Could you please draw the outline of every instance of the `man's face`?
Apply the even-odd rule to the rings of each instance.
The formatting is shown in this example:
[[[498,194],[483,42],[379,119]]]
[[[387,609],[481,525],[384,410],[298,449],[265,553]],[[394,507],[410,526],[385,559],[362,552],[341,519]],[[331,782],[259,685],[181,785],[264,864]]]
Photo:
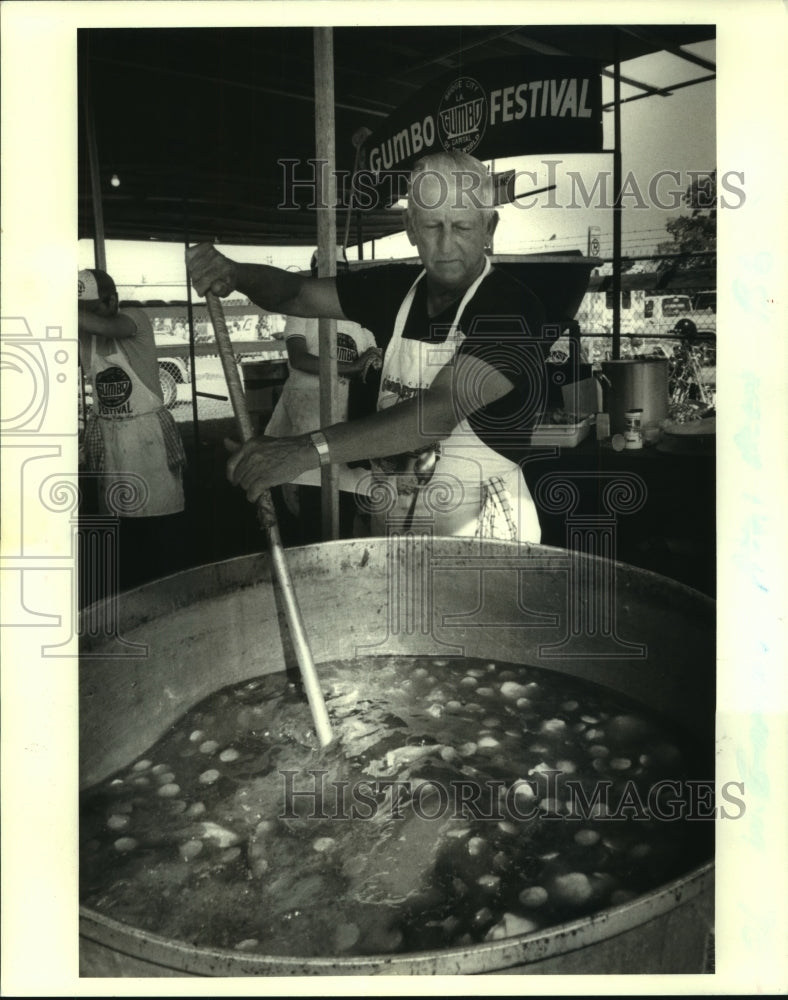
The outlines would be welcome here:
[[[406,230],[411,244],[416,246],[430,281],[444,289],[450,291],[466,288],[480,274],[485,248],[491,240],[497,221],[497,215],[486,215],[480,208],[475,207],[473,198],[468,193],[457,196],[454,179],[450,176],[440,177],[432,173],[421,177],[416,196],[412,197],[406,216]]]

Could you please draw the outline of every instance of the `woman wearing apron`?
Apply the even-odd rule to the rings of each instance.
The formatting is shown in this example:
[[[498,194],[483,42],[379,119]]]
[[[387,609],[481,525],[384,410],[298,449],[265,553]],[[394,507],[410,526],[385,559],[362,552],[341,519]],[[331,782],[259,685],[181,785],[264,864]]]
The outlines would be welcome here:
[[[165,566],[159,546],[175,546],[176,538],[159,539],[152,521],[184,511],[182,472],[186,459],[180,435],[171,414],[165,409],[158,381],[158,367],[152,328],[146,315],[139,309],[119,311],[115,284],[107,273],[94,269],[80,271],[78,288],[80,345],[83,365],[93,385],[93,405],[86,425],[84,446],[87,468],[98,475],[98,512],[121,518],[121,577],[127,584],[144,575],[149,577]],[[143,551],[136,551],[130,535],[141,544]],[[170,527],[169,520],[159,522],[158,528]],[[128,529],[129,521],[135,521],[136,529]],[[147,572],[140,568],[143,561],[147,564]]]

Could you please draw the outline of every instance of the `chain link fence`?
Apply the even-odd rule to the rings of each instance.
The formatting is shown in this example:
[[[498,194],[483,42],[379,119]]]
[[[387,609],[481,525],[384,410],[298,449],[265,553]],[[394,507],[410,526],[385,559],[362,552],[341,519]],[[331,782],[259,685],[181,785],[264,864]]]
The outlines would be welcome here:
[[[716,292],[708,289],[660,293],[636,288],[621,291],[620,322],[620,358],[664,358],[668,363],[670,416],[684,420],[710,409],[716,404]],[[222,366],[216,350],[213,331],[203,302],[191,308],[195,334],[194,359],[189,345],[189,319],[187,302],[135,303],[149,313],[156,341],[160,380],[164,402],[180,425],[194,423],[194,399],[198,424],[231,419],[233,414]],[[286,376],[286,353],[283,335],[285,316],[267,313],[245,300],[227,300],[224,306],[231,340],[237,349],[236,360],[244,385],[257,384],[250,397],[250,408],[259,418],[274,408],[278,387]],[[577,361],[594,369],[613,357],[613,299],[611,290],[591,290],[584,296],[571,331],[557,340],[548,360],[562,365],[577,355]],[[86,379],[80,399],[80,427],[93,390]]]
[[[667,360],[669,401],[672,418],[685,419],[711,409],[716,405],[716,292],[707,289],[660,293],[633,289],[621,291],[620,320],[620,359],[659,358]],[[614,357],[613,330],[613,298],[611,290],[596,290],[587,292],[577,313],[575,335],[560,338],[551,351],[550,360],[565,364],[576,350],[578,362],[596,369]]]

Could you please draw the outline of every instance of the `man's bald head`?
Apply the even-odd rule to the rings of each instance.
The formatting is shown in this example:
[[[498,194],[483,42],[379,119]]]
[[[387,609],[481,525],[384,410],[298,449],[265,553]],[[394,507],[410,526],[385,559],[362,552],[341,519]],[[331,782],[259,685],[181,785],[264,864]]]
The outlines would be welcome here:
[[[492,218],[495,213],[494,184],[492,176],[483,163],[466,152],[438,152],[424,157],[415,163],[411,173],[408,198],[408,212],[414,209],[455,208],[476,208],[482,212],[486,220]]]

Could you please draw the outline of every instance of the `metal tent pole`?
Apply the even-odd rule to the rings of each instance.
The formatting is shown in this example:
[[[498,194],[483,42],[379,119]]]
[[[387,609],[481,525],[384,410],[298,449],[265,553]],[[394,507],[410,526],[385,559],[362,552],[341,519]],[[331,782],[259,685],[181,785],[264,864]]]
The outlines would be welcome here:
[[[335,248],[337,244],[334,99],[333,34],[331,27],[318,27],[313,29],[315,95],[316,158],[320,167],[317,177],[318,272],[320,277],[333,277],[336,273]],[[319,324],[320,423],[323,427],[338,422],[339,402],[339,389],[337,371],[336,320],[320,318]],[[322,468],[322,534],[324,540],[339,538],[339,468],[333,463]]]
[[[192,414],[195,472],[195,480],[199,483],[199,461],[200,457],[198,405],[196,385],[196,363],[194,322],[192,292],[190,278],[187,270],[186,278],[187,298],[187,309],[189,336],[189,357],[192,395]],[[187,231],[185,242],[185,251],[189,250],[189,237]]]
[[[621,85],[620,62],[618,58],[619,35],[617,30],[616,35],[616,53],[617,57],[614,68],[614,151],[613,174],[614,201],[613,214],[613,273],[612,277],[613,319],[612,354],[614,361],[621,357],[621,264],[622,242],[622,215],[623,207],[621,202],[622,186],[621,116]]]
[[[94,119],[90,95],[89,54],[86,41],[84,52],[83,72],[84,94],[84,110],[94,223],[94,259],[96,268],[106,271],[106,258],[104,224],[101,188],[100,169]]]

